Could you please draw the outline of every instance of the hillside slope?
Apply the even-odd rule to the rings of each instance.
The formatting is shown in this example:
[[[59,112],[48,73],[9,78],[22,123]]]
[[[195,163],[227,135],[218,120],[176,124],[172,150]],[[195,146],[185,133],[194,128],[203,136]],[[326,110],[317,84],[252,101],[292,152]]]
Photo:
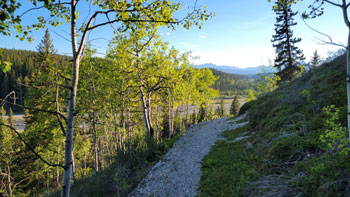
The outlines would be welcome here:
[[[329,63],[324,64],[289,83],[283,85],[275,91],[262,96],[256,100],[245,104],[241,109],[241,113],[248,111],[249,124],[242,128],[223,133],[227,140],[218,142],[204,159],[203,164],[200,190],[202,196],[235,196],[239,195],[248,196],[343,196],[350,193],[350,181],[349,142],[346,131],[346,107],[345,56],[341,56]],[[238,142],[231,141],[240,136],[248,137]]]
[[[253,76],[246,75],[232,74],[223,72],[213,68],[209,68],[213,73],[215,76],[219,76],[219,79],[214,83],[213,88],[219,90],[222,94],[231,96],[234,95],[246,95],[249,89],[251,89],[253,85],[254,81],[254,80]]]

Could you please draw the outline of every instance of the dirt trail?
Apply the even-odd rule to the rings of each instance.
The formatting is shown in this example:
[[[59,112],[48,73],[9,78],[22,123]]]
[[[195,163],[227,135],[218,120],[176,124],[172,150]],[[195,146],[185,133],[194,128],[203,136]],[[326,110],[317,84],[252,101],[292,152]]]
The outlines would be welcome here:
[[[234,123],[244,117],[239,117],[235,119],[228,121],[228,118],[223,118],[198,124],[191,128],[177,141],[169,152],[156,164],[145,178],[141,181],[137,187],[129,196],[133,197],[148,196],[167,197],[165,196],[188,197],[197,195],[197,189],[199,186],[199,182],[201,174],[201,163],[202,159],[209,151],[212,145],[219,139],[224,139],[219,135],[224,131],[233,129],[244,125],[246,123]]]

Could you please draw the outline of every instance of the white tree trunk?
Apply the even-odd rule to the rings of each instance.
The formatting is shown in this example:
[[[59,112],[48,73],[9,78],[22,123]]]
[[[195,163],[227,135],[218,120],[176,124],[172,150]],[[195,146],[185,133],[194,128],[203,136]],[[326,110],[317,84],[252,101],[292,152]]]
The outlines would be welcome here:
[[[347,119],[348,130],[349,140],[350,138],[350,47],[350,30],[349,28],[349,32],[347,44],[347,50],[346,54],[347,60],[347,66],[346,64],[347,70],[347,78],[346,76],[347,84],[347,106],[348,110]]]
[[[71,87],[69,101],[68,115],[67,122],[66,136],[65,143],[65,156],[64,167],[65,167],[64,171],[63,180],[62,191],[61,196],[68,197],[70,193],[71,178],[72,172],[72,168],[73,160],[72,156],[73,148],[73,135],[74,121],[76,102],[76,97],[78,81],[79,69],[79,63],[80,63],[76,57],[74,61],[73,59],[73,69]]]
[[[71,0],[71,33],[72,45],[73,57],[72,70],[71,87],[69,97],[69,104],[67,122],[66,128],[65,145],[65,152],[64,169],[62,189],[61,196],[64,197],[70,197],[70,191],[72,171],[73,159],[72,155],[73,149],[73,136],[74,120],[76,104],[77,91],[79,76],[80,57],[80,53],[77,49],[77,44],[76,35],[77,37],[76,28],[76,6],[77,0]],[[81,45],[84,45],[84,40],[83,38]]]

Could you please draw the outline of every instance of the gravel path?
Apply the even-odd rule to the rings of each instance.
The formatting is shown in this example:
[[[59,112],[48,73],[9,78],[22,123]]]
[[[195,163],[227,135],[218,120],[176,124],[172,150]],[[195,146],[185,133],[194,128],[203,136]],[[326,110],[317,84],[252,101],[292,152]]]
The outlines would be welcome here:
[[[187,197],[194,196],[197,194],[197,190],[201,174],[201,162],[203,157],[208,153],[215,141],[223,139],[220,135],[222,131],[234,129],[245,124],[245,123],[236,124],[232,121],[227,121],[227,117],[215,120],[198,124],[191,128],[176,142],[172,148],[152,169],[149,173],[139,184],[136,188],[129,196],[132,197],[137,197],[141,196],[144,197],[151,196],[168,197],[166,196]],[[243,117],[239,117],[233,121],[239,120]]]

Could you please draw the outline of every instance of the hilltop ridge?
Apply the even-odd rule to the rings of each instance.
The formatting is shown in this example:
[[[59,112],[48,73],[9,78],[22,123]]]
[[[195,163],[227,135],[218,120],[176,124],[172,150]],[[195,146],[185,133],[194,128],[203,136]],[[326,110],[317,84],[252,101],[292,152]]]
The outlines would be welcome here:
[[[216,65],[212,63],[206,63],[204,64],[196,65],[193,67],[198,68],[211,68],[224,72],[232,74],[245,75],[255,75],[258,73],[270,73],[275,72],[275,69],[273,67],[269,66],[263,66],[265,65],[254,67],[240,68],[235,66],[223,65]]]

